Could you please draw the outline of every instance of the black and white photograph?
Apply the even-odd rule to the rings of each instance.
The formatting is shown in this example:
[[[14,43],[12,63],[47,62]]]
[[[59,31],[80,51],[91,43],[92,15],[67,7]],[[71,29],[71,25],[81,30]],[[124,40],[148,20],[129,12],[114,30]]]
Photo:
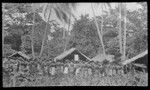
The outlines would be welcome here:
[[[32,87],[73,86],[144,86],[148,86],[148,33],[147,22],[148,13],[147,2],[82,2],[70,3],[72,2],[52,3],[49,2],[45,3],[9,3],[3,2],[2,5],[2,85],[4,88],[17,87]]]

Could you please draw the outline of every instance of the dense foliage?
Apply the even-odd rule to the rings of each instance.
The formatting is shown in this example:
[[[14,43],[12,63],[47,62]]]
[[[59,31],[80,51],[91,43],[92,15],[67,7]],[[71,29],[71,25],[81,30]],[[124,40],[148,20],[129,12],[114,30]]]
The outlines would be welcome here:
[[[70,33],[65,28],[60,26],[57,21],[53,20],[47,21],[43,19],[39,13],[41,8],[41,7],[32,11],[31,4],[5,4],[5,8],[3,8],[3,12],[8,11],[7,13],[3,13],[3,40],[4,38],[3,47],[3,57],[7,57],[12,54],[16,51],[21,51],[28,55],[32,57],[32,43],[34,48],[35,54],[38,57],[41,51],[42,46],[44,45],[42,55],[38,59],[29,64],[29,69],[31,73],[37,74],[37,75],[33,76],[29,73],[23,74],[19,74],[21,73],[15,75],[12,70],[14,69],[13,65],[8,65],[8,67],[3,66],[4,86],[11,85],[11,80],[14,79],[16,80],[16,86],[21,86],[21,84],[26,86],[47,85],[88,85],[101,85],[99,86],[106,85],[115,86],[120,85],[124,86],[143,85],[147,85],[147,73],[137,73],[133,76],[131,71],[131,73],[121,75],[109,76],[102,77],[96,74],[86,77],[82,76],[83,71],[79,76],[75,76],[71,77],[70,75],[57,75],[53,77],[46,76],[42,76],[38,75],[37,63],[42,67],[50,62],[57,56],[64,52],[64,51],[74,47],[90,58],[92,58],[98,54],[102,53],[102,46],[98,35],[97,28],[95,24],[94,18],[89,18],[88,14],[86,15],[81,15],[80,18],[75,20]],[[134,11],[127,10],[127,17],[126,15],[127,21],[126,25],[127,30],[126,45],[126,58],[131,58],[148,49],[147,18],[147,3],[138,3],[142,5],[142,8]],[[99,28],[101,28],[102,18],[103,16],[103,40],[106,51],[105,50],[106,54],[116,55],[114,56],[118,58],[120,54],[119,51],[119,30],[118,21],[119,23],[118,14],[118,8],[110,9],[110,12],[104,15],[96,17],[98,24]],[[64,12],[61,18],[59,11],[57,11],[57,8],[60,10],[60,7],[56,7],[54,4],[53,8],[59,19],[63,20],[68,24],[68,19]],[[46,38],[44,44],[42,44],[44,36]],[[122,29],[124,24],[122,20]],[[32,67],[32,64],[35,64],[35,67]],[[46,37],[44,34],[46,29]],[[42,68],[42,72],[46,69]],[[34,30],[34,33],[31,32]],[[5,59],[2,60],[5,62]],[[13,7],[17,6],[17,8]]]

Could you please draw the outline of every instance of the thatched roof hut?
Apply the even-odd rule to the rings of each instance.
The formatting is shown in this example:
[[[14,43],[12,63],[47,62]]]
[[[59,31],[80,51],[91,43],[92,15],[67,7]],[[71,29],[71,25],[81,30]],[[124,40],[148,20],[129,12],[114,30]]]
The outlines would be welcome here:
[[[64,52],[58,56],[54,58],[54,62],[55,61],[67,62],[67,60],[72,61],[70,62],[79,61],[83,61],[87,62],[90,61],[90,58],[89,58],[85,55],[75,48],[72,48]]]
[[[148,56],[148,50],[147,50],[142,53],[132,58],[121,62],[124,66],[125,65],[133,62],[138,63],[140,63],[145,62],[143,63],[147,65],[148,64],[148,60],[146,59],[148,59],[147,54]]]
[[[147,58],[148,54],[148,50],[145,51],[138,55],[132,58],[121,62],[121,64],[125,66],[126,67],[128,65],[133,65],[135,70],[142,71],[143,71],[143,70],[147,72],[148,70],[147,65],[148,67],[148,56]]]
[[[19,58],[23,58],[25,62],[29,62],[30,57],[22,52],[20,51],[18,52],[16,52],[9,56],[8,57],[8,58],[13,59],[15,60]]]

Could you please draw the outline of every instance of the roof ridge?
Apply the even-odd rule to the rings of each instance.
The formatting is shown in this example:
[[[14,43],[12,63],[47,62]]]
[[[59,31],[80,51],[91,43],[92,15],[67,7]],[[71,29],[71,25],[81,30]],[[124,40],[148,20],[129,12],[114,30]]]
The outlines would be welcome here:
[[[67,55],[75,50],[78,50],[76,48],[72,48],[68,50],[67,50],[54,58],[55,59],[57,59],[61,57]],[[66,55],[64,55],[64,54],[65,54]]]

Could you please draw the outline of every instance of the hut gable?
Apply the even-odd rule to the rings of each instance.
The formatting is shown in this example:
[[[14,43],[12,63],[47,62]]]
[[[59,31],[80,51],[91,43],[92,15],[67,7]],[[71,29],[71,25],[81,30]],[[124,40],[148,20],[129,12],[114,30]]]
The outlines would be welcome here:
[[[23,53],[19,51],[20,52],[17,52],[9,56],[8,58],[20,58],[20,57],[26,60],[29,60],[30,58],[30,57]]]
[[[103,62],[105,59],[105,58],[103,54],[100,54],[91,59],[93,61]],[[113,61],[114,55],[106,55],[106,59],[111,62]]]
[[[58,60],[64,61],[63,62],[67,60],[72,61],[73,60],[74,62],[76,58],[77,59],[84,61],[88,61],[91,59],[89,58],[82,53],[78,50],[76,48],[72,48],[68,50],[58,56],[54,58],[55,61]]]

